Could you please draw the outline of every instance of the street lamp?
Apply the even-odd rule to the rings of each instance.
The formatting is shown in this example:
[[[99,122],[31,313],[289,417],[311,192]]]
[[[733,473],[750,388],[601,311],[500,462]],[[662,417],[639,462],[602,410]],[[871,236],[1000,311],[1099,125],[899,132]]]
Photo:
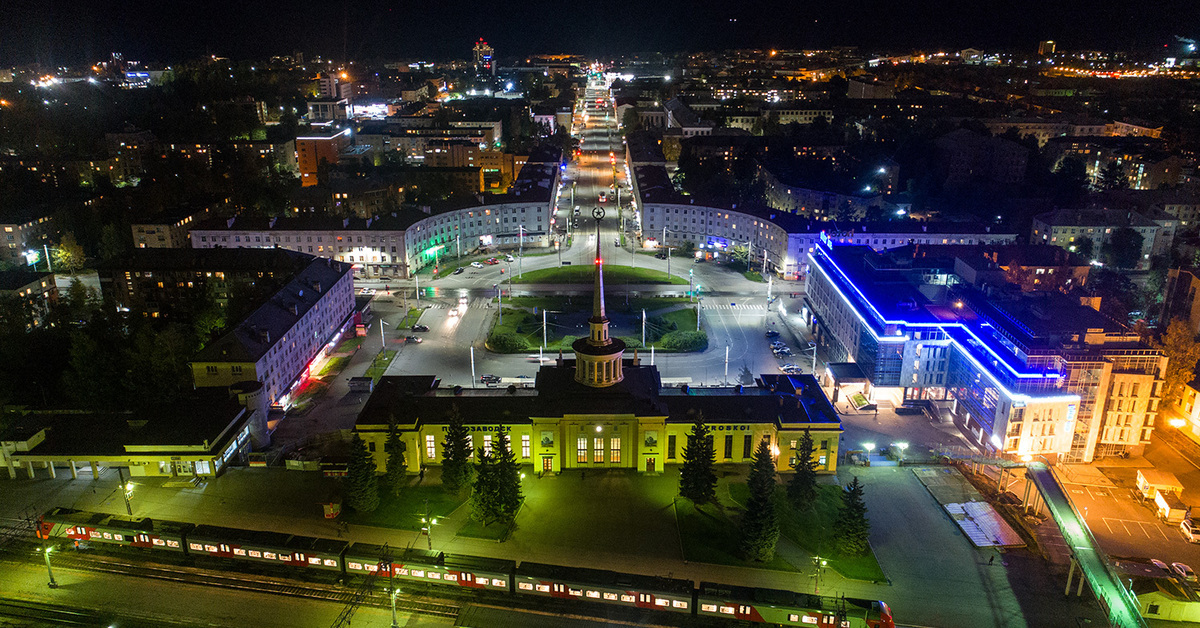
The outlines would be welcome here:
[[[116,467],[119,478],[119,488],[122,492],[127,512],[129,516],[133,515],[131,504],[131,499],[134,486],[132,482],[126,482],[122,472],[121,467]]]
[[[392,586],[390,591],[391,607],[391,617],[392,619],[391,628],[400,628],[396,617],[396,599],[399,592],[395,586]]]
[[[431,552],[432,548],[432,542],[431,538],[432,534],[432,527],[437,524],[437,519],[430,514],[429,507],[429,502],[427,498],[425,501],[425,507],[426,515],[420,520],[423,525],[421,530],[426,534],[427,540],[427,547]]]
[[[385,322],[381,316],[380,321],[381,351],[386,348],[386,344],[384,330],[384,325],[391,326]]]
[[[875,443],[871,442],[866,442],[868,443],[863,443],[863,447],[867,452],[867,466],[870,466],[870,457],[873,451],[876,447]]]
[[[900,450],[900,458],[903,459],[905,451],[910,445],[906,442],[900,442],[893,445]]]
[[[49,577],[48,587],[54,589],[59,586],[55,579],[51,566],[50,555],[53,550],[53,546],[47,546],[39,550],[43,553]]]
[[[814,594],[819,594],[819,582],[821,574],[828,563],[827,559],[819,556],[813,556],[814,572]]]

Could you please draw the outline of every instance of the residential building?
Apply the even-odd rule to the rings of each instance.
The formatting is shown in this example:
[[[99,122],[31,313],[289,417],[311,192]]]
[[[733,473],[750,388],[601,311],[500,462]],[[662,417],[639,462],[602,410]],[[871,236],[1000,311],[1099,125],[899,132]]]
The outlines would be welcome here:
[[[130,127],[118,133],[105,133],[105,142],[109,159],[110,168],[109,173],[113,183],[126,183],[140,178],[145,170],[146,161],[154,152],[158,141],[151,132]]]
[[[1174,319],[1181,319],[1187,322],[1189,328],[1193,334],[1200,335],[1200,302],[1196,298],[1197,292],[1200,288],[1200,270],[1185,268],[1173,268],[1169,270],[1164,290],[1163,309],[1160,318],[1165,324]]]
[[[30,210],[0,212],[0,261],[22,264],[27,262],[27,255],[32,251],[38,251],[37,258],[43,258],[45,253],[44,248],[57,233],[52,214],[49,209],[28,209]]]
[[[348,100],[343,98],[334,100],[321,100],[308,102],[308,120],[314,122],[323,122],[345,120],[349,118],[349,105]]]
[[[232,300],[240,298],[242,308],[255,306],[277,292],[313,262],[313,256],[278,248],[258,249],[224,248],[150,248],[135,250],[117,259],[101,263],[98,268],[101,294],[105,301],[142,317],[189,321],[201,310],[211,304],[227,312]]]
[[[999,137],[987,137],[966,129],[957,129],[935,140],[936,154],[936,167],[940,175],[944,177],[944,185],[952,188],[970,186],[982,182],[1004,185],[1015,185],[1024,181],[1029,150],[1018,144]]]
[[[258,161],[266,172],[276,172],[297,173],[296,144],[294,140],[289,140],[285,142],[275,142],[264,140],[233,140],[229,146],[235,153],[245,158]]]
[[[495,67],[493,59],[494,53],[494,49],[481,38],[475,44],[473,50],[473,56],[475,68],[477,73],[482,74],[495,75]]]
[[[784,180],[789,175],[773,172],[770,168],[759,166],[759,179],[765,183],[765,203],[774,209],[816,219],[861,220],[869,213],[890,213],[894,211],[884,197],[882,190],[873,186],[867,192],[862,188],[852,190],[842,186],[838,188],[795,180]]]
[[[50,309],[57,303],[59,296],[53,273],[18,268],[9,270],[0,270],[0,301],[12,302],[19,305],[20,314],[28,328],[41,326]],[[0,318],[15,313],[6,307],[4,312],[0,312]]]
[[[389,214],[399,209],[404,197],[404,191],[398,179],[392,177],[375,176],[350,178],[340,177],[331,179],[330,186],[332,199],[328,209],[334,214],[340,216],[352,216],[363,219]]]
[[[1170,251],[1178,220],[1165,214],[1151,218],[1137,212],[1114,209],[1062,209],[1034,216],[1030,242],[1048,244],[1071,250],[1080,238],[1087,238],[1093,242],[1093,255],[1099,255],[1101,246],[1108,244],[1114,231],[1121,228],[1130,228],[1142,237],[1142,246],[1137,269],[1149,268],[1151,256],[1165,254]]]
[[[287,408],[291,400],[289,396],[300,383],[311,375],[310,367],[326,357],[345,332],[353,333],[354,290],[351,264],[312,257],[309,265],[295,275],[278,291],[223,336],[207,344],[189,363],[196,388],[229,387],[245,381],[256,381],[262,385],[267,402]]]
[[[338,163],[340,154],[352,143],[352,129],[348,128],[341,129],[330,126],[315,128],[296,137],[297,166],[301,177],[302,186],[318,185],[318,173],[322,161],[334,166]]]
[[[713,122],[701,119],[688,105],[678,98],[674,98],[664,103],[663,108],[666,114],[666,129],[678,129],[684,138],[699,135],[710,135],[715,126]]]
[[[1026,460],[1038,455],[1069,462],[1088,462],[1098,457],[1140,453],[1150,438],[1158,412],[1167,360],[1160,350],[1144,346],[1136,334],[1065,294],[1047,293],[1028,295],[980,291],[961,282],[950,266],[937,260],[902,258],[861,247],[839,246],[823,240],[808,258],[811,270],[802,311],[829,363],[823,376],[836,401],[840,392],[862,392],[868,399],[931,400],[985,453]]]
[[[160,214],[150,221],[132,224],[131,229],[135,248],[191,248],[189,230],[210,216],[210,210],[207,206],[197,210],[190,208],[181,208],[175,211]]]

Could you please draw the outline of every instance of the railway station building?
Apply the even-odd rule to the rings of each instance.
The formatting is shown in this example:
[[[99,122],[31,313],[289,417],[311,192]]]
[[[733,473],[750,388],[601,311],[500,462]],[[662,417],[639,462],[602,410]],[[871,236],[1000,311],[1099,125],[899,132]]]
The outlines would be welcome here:
[[[360,413],[354,430],[366,441],[381,472],[386,464],[384,445],[392,419],[399,425],[410,473],[441,462],[449,416],[458,412],[470,430],[473,450],[489,450],[497,438],[506,438],[519,463],[532,465],[538,473],[559,473],[568,469],[630,468],[653,474],[683,461],[683,450],[696,417],[702,414],[711,431],[718,464],[749,464],[759,443],[766,441],[774,454],[778,471],[790,471],[802,433],[808,429],[814,441],[814,455],[820,473],[836,473],[841,426],[840,419],[812,375],[761,374],[752,385],[715,388],[664,387],[656,366],[643,364],[637,353],[626,357],[624,342],[610,336],[604,303],[603,266],[598,237],[590,334],[573,343],[574,359],[562,357],[540,369],[533,389],[488,389],[442,388],[436,375],[383,377]]]

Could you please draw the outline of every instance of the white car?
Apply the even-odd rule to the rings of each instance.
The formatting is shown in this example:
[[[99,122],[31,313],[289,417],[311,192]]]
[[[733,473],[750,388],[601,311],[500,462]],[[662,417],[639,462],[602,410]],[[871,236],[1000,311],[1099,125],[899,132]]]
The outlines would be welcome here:
[[[483,268],[483,264],[477,261],[475,262],[471,262],[470,266],[474,268]]]
[[[506,255],[506,261],[511,263],[515,261],[515,259],[511,254],[507,254],[509,255]]]
[[[447,316],[450,317],[457,317],[460,315],[460,311],[456,308],[450,308],[447,312]]]
[[[1195,525],[1191,519],[1185,519],[1180,522],[1179,528],[1185,540],[1186,540],[1190,543],[1200,543],[1200,527],[1195,526]]]
[[[1186,564],[1179,562],[1175,562],[1171,564],[1171,566],[1175,573],[1185,581],[1191,583],[1195,583],[1199,581],[1194,571]]]
[[[365,295],[367,296],[376,294],[376,289],[368,288],[362,288],[360,291],[360,295]]]

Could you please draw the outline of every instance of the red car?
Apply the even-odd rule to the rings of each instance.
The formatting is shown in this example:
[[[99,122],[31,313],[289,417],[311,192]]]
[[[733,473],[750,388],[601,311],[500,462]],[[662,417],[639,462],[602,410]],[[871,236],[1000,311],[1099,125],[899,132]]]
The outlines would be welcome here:
[[[499,261],[495,258],[490,258],[484,261],[484,263],[488,265],[494,265],[499,264]]]

